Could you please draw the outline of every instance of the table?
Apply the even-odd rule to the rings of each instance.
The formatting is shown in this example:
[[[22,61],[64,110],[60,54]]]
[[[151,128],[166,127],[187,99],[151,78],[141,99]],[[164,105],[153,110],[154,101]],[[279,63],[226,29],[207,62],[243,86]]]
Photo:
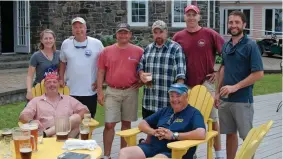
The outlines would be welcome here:
[[[43,140],[43,144],[38,144],[38,151],[36,152],[32,152],[32,159],[55,159],[61,154],[67,151],[68,150],[63,150],[62,148],[64,144],[64,142],[58,142],[56,141],[56,137],[51,137],[53,138],[44,138]],[[103,150],[99,147],[92,151],[86,150],[73,150],[72,152],[82,153],[91,155],[91,157],[95,157],[97,159],[100,157],[101,157],[102,151]],[[14,146],[12,146],[13,152],[14,150]],[[15,152],[14,155],[15,157]]]

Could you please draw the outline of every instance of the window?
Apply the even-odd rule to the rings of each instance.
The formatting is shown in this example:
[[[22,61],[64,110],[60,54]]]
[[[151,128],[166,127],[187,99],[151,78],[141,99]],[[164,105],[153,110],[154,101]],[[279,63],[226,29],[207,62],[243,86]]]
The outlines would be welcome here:
[[[282,9],[265,9],[264,14],[265,12],[265,15],[263,21],[265,33],[265,35],[269,35],[273,32],[275,31],[275,34],[278,35],[282,35]]]
[[[189,0],[173,0],[172,3],[171,7],[172,9],[171,14],[172,12],[172,27],[185,27],[186,25],[184,21],[184,10],[187,5],[191,4],[191,1]]]
[[[223,8],[221,11],[221,18],[220,20],[224,22],[222,23],[221,24],[221,29],[220,27],[221,34],[228,35],[228,20],[229,14],[233,11],[237,10],[243,12],[245,14],[246,18],[246,28],[245,32],[247,35],[251,35],[251,31],[248,29],[252,29],[253,25],[252,27],[252,9],[247,7],[247,8],[232,7],[230,8]],[[232,9],[234,8],[240,8],[238,9]]]
[[[128,1],[128,23],[132,26],[148,26],[148,1],[146,0],[136,0],[134,1]]]

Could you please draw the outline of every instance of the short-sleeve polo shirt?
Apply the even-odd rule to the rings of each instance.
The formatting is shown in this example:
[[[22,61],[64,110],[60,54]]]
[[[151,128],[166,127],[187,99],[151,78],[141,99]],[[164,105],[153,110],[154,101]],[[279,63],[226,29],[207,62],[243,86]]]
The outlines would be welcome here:
[[[224,66],[224,78],[223,85],[234,85],[248,77],[252,73],[258,71],[263,71],[263,65],[260,52],[258,47],[256,43],[250,39],[246,35],[235,45],[233,45],[231,40],[225,43],[222,50],[222,63]],[[252,91],[253,89],[253,85],[251,85],[234,92],[236,93],[229,94],[228,98],[222,98],[222,100],[230,102],[253,103],[253,95]]]

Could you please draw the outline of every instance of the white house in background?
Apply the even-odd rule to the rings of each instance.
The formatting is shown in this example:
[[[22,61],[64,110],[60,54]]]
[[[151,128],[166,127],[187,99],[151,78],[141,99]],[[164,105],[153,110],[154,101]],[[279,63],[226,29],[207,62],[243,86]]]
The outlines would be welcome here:
[[[220,32],[226,40],[230,37],[227,33],[227,23],[228,15],[234,10],[239,10],[243,11],[247,18],[247,24],[246,28],[248,28],[247,33],[251,38],[256,39],[261,39],[269,36],[273,31],[278,37],[282,38],[282,0],[237,0],[233,1],[220,1]]]

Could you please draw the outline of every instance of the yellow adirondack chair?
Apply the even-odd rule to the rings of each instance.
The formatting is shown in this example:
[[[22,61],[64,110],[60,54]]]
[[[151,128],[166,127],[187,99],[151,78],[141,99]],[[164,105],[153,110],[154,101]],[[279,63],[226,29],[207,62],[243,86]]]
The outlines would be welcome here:
[[[32,89],[32,93],[33,97],[41,96],[41,95],[45,93],[44,80],[42,80],[42,82],[35,85]],[[93,131],[99,124],[99,122],[94,119],[91,119],[91,120],[90,124],[89,122],[90,132],[94,132]],[[70,95],[70,90],[66,85],[64,88],[60,87],[58,89],[59,93],[66,95]],[[92,133],[89,133],[89,138],[91,138]],[[19,122],[18,124],[19,124],[20,127],[20,124],[23,124]]]
[[[248,134],[241,147],[237,153],[235,159],[251,159],[254,155],[261,142],[270,129],[273,123],[272,119],[271,121],[269,121],[265,124],[261,125],[258,127],[251,129]]]
[[[204,140],[188,140],[178,141],[167,144],[168,148],[172,149],[172,158],[177,159],[181,159],[183,155],[187,152],[189,148],[199,145],[203,143],[208,143],[207,146],[207,157],[208,159],[212,159],[213,155],[212,149],[213,143],[213,138],[218,135],[218,132],[212,130],[212,119],[209,119],[210,114],[214,103],[214,100],[210,93],[208,92],[207,88],[201,85],[198,85],[192,88],[192,89],[188,94],[188,103],[198,109],[202,114],[204,118],[204,122],[208,124],[208,129],[206,135],[206,139]],[[116,133],[116,135],[123,137],[126,141],[128,146],[135,146],[136,144],[136,135],[141,132],[138,128],[134,128],[132,129],[121,131]]]

